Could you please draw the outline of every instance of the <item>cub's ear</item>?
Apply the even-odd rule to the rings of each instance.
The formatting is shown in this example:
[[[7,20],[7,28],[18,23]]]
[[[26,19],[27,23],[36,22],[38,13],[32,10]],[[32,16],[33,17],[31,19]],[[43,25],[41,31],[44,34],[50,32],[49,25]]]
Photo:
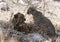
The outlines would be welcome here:
[[[17,14],[21,14],[19,11]]]
[[[18,14],[16,14],[15,16],[14,14],[14,18],[18,18]]]
[[[19,12],[15,14],[14,17],[14,18],[18,18],[18,15],[22,13],[20,13]]]

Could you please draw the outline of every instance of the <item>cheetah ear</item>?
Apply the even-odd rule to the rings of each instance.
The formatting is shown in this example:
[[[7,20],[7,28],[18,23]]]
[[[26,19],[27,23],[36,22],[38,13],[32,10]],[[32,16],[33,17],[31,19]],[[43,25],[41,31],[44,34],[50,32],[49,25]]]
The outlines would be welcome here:
[[[37,10],[33,7],[29,7],[27,11],[27,15],[28,14],[30,13],[30,11],[34,11]]]
[[[34,9],[35,11],[36,8],[31,6],[31,7],[28,8],[30,9]]]

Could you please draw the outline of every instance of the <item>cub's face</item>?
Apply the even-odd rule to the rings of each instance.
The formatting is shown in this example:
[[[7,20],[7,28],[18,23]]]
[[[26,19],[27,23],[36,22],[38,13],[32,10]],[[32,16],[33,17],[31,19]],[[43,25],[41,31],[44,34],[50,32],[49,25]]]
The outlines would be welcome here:
[[[18,23],[22,23],[26,20],[23,14],[19,13],[18,13],[14,15],[13,22]]]
[[[35,9],[31,7],[27,10],[27,14],[32,14],[35,10]]]
[[[16,19],[19,19],[25,21],[25,18],[23,14],[17,13],[19,14],[14,15],[15,20]]]

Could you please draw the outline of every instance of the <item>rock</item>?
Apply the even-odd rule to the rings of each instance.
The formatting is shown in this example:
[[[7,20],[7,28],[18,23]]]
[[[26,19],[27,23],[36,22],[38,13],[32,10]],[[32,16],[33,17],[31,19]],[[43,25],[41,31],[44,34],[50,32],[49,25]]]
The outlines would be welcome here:
[[[2,2],[0,3],[1,7],[1,11],[9,11],[9,7],[7,3],[6,2]]]
[[[8,22],[0,20],[0,27],[7,28],[8,29],[10,25]]]
[[[9,7],[7,5],[6,7],[2,7],[1,10],[4,11],[9,11]]]
[[[16,33],[14,37],[13,34],[17,31],[13,32],[11,29],[11,31],[7,29],[1,28],[0,29],[0,42],[19,42],[18,34],[17,36]],[[10,32],[14,33],[12,34],[8,33]]]
[[[31,33],[33,34],[29,34],[25,36],[21,37],[20,41],[21,39],[21,42],[44,42],[48,39],[44,37],[40,34],[36,33]]]

